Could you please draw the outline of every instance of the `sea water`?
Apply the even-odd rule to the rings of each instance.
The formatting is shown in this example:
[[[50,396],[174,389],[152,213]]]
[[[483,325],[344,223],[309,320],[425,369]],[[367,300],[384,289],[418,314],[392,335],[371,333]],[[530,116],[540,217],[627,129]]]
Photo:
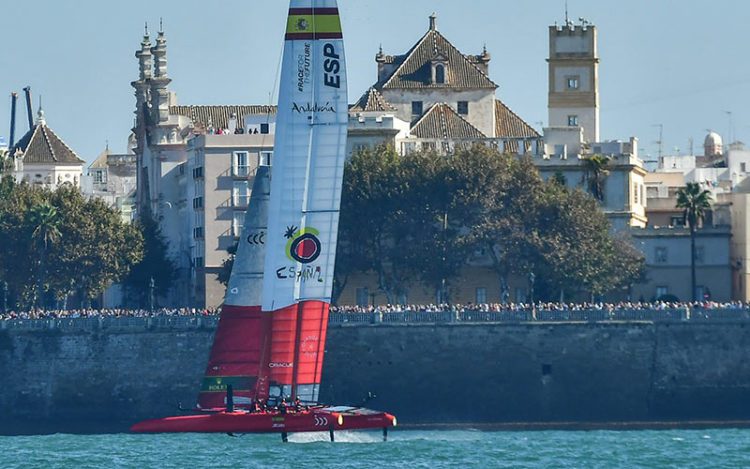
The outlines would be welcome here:
[[[0,468],[111,468],[115,467],[150,468],[285,468],[289,467],[332,468],[483,468],[487,467],[530,468],[625,468],[638,467],[701,468],[714,467],[735,468],[750,467],[750,429],[594,431],[510,431],[448,430],[434,431],[393,429],[385,443],[379,433],[337,433],[335,443],[329,442],[327,433],[290,435],[289,443],[282,443],[278,435],[250,435],[235,437],[218,434],[186,434],[140,435],[127,434],[81,435],[61,434],[38,436],[0,436]]]

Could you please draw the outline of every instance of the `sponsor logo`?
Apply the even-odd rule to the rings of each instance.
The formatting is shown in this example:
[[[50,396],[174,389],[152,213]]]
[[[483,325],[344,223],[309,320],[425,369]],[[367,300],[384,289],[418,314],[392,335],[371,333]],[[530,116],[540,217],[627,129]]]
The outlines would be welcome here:
[[[321,283],[324,281],[321,266],[303,266],[299,269],[295,266],[286,266],[277,269],[276,274],[278,279],[286,279],[293,278],[298,282],[316,281]]]
[[[325,43],[323,47],[323,54],[325,58],[323,63],[324,75],[324,85],[329,87],[340,88],[341,81],[340,74],[341,67],[340,60],[340,56],[336,51],[336,49],[333,43]]]
[[[256,245],[260,245],[264,244],[265,232],[261,231],[262,232],[254,233],[250,233],[246,238],[247,242],[250,244]]]
[[[331,102],[327,102],[323,105],[316,103],[312,104],[308,103],[301,105],[297,103],[293,103],[292,110],[298,113],[328,112],[336,112],[334,107],[329,103]]]
[[[319,337],[316,335],[305,336],[300,345],[300,350],[305,356],[310,357],[315,357],[317,354],[317,348],[319,341]]]
[[[269,365],[270,368],[278,368],[276,367],[283,368],[292,368],[294,364],[287,362],[270,362]]]
[[[303,53],[298,56],[297,65],[298,63],[297,80],[298,91],[303,92],[306,85],[310,83],[311,65],[311,45],[309,42],[305,42],[303,48]]]
[[[284,236],[288,239],[286,246],[286,255],[290,260],[294,260],[303,264],[308,264],[315,261],[319,256],[321,252],[321,243],[317,236],[320,232],[316,229],[311,227],[304,228],[303,230],[298,230],[296,226],[290,226],[287,230]]]
[[[328,425],[328,421],[327,417],[315,415],[314,418],[314,425],[317,426],[326,426]]]
[[[300,31],[304,31],[308,30],[309,24],[306,18],[301,18],[297,20],[296,25],[297,29]]]

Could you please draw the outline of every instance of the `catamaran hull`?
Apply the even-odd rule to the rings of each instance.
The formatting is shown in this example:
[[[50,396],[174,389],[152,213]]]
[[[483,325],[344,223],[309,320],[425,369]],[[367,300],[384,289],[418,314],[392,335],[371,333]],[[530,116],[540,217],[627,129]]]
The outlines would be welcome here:
[[[299,413],[290,413],[282,415],[277,413],[224,412],[212,414],[178,416],[142,421],[132,426],[131,431],[137,433],[179,433],[183,432],[204,433],[288,433],[376,429],[385,429],[396,426],[396,418],[388,413],[359,408],[347,408],[342,410],[323,409]]]

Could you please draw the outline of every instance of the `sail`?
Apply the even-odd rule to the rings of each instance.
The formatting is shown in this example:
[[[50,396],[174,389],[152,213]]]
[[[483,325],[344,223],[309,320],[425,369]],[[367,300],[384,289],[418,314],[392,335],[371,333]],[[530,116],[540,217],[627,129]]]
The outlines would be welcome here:
[[[345,155],[348,109],[344,54],[340,21],[335,0],[291,0],[287,24],[282,65],[274,151],[274,174],[271,189],[262,300],[263,311],[272,316],[270,357],[268,363],[271,396],[292,395],[308,401],[317,401],[334,270],[341,190]]]
[[[259,394],[267,395],[267,380],[262,372],[270,344],[270,317],[261,313],[261,302],[266,230],[270,189],[270,166],[259,166],[255,174],[251,194],[226,292],[223,306],[197,404],[203,409],[224,407],[228,385],[232,386],[235,402],[239,407],[247,404]]]

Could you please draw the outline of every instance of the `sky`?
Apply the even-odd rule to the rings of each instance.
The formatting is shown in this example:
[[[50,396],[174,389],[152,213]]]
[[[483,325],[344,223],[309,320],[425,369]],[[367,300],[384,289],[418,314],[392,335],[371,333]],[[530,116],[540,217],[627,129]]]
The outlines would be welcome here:
[[[168,73],[180,104],[273,104],[288,4],[287,0],[246,0],[201,2],[193,0],[64,1],[54,0],[3,0],[0,12],[2,18],[0,68],[0,136],[9,137],[10,92],[20,92],[16,139],[27,130],[22,88],[31,85],[35,112],[41,95],[47,123],[81,158],[91,162],[108,144],[113,152],[124,152],[133,119],[135,100],[130,82],[138,78],[136,53],[147,21],[152,34],[158,30],[160,17],[167,40]],[[692,138],[698,155],[708,128],[719,132],[725,140],[750,142],[750,63],[747,56],[747,20],[750,16],[750,3],[733,0],[568,0],[569,17],[577,22],[581,16],[598,27],[600,66],[600,131],[602,140],[639,138],[643,159],[656,159],[661,126],[664,154],[688,154]],[[405,54],[427,30],[429,14],[436,13],[438,30],[464,54],[478,54],[485,45],[491,55],[490,78],[499,85],[496,96],[539,131],[547,122],[547,88],[548,26],[565,21],[565,0],[339,0],[348,66],[349,101],[353,103],[376,79],[375,55],[381,45],[385,54]]]

